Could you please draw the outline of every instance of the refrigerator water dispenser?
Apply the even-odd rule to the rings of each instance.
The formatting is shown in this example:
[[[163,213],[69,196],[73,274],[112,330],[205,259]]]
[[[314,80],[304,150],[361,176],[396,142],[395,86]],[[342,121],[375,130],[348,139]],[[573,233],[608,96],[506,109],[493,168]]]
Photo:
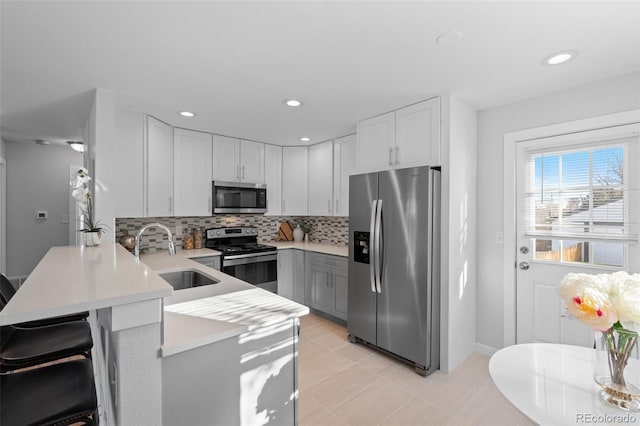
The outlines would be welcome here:
[[[370,232],[366,232],[354,231],[354,261],[360,263],[369,264],[369,252]]]

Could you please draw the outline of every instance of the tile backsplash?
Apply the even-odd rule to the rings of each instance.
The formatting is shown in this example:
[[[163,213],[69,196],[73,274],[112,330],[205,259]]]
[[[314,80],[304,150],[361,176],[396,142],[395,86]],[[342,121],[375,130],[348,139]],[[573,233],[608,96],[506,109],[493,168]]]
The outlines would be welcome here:
[[[182,233],[176,233],[176,227],[180,226],[184,233],[189,228],[201,227],[206,228],[229,226],[254,226],[258,228],[259,240],[265,243],[276,240],[280,224],[287,220],[299,225],[309,234],[309,241],[342,245],[348,245],[348,217],[316,216],[288,217],[284,216],[247,215],[218,215],[202,217],[163,217],[141,218],[116,218],[115,238],[116,242],[123,234],[135,235],[140,228],[149,223],[158,222],[168,226],[174,234],[174,240],[177,246],[182,246],[183,237]],[[150,252],[166,248],[166,236],[162,231],[152,228],[145,232],[142,237],[141,248],[146,249]]]

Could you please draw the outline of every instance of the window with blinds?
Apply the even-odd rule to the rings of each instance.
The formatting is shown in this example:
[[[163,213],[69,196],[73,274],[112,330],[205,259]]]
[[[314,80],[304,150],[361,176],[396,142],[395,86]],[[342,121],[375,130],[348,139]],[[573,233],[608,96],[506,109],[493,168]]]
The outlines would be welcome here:
[[[617,267],[625,267],[626,245],[638,243],[640,207],[639,202],[639,178],[638,133],[632,133],[612,138],[559,148],[528,151],[525,174],[525,234],[533,239],[534,259],[542,261],[565,262]]]

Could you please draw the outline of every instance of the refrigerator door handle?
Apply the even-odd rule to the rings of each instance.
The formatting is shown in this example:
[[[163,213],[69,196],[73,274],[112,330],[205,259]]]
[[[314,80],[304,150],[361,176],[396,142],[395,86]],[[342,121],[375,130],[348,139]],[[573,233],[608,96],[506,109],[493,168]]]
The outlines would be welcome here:
[[[375,248],[375,252],[374,257],[376,258],[375,263],[375,274],[376,292],[381,294],[381,287],[382,249],[381,220],[383,200],[379,199],[378,202],[375,223],[375,238],[374,242]]]
[[[371,210],[370,227],[369,256],[370,262],[369,260],[370,277],[371,291],[375,293],[376,291],[376,283],[375,264],[376,260],[374,243],[375,239],[375,225],[376,215],[378,203],[378,200],[373,200]]]

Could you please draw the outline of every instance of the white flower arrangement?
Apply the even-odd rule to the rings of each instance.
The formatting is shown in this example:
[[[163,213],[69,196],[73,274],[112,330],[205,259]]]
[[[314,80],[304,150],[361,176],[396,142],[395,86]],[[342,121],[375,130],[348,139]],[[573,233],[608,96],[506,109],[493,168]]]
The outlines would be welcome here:
[[[104,232],[106,226],[99,221],[94,221],[93,199],[89,187],[89,182],[91,179],[86,168],[80,168],[76,174],[75,178],[69,183],[73,189],[72,194],[76,201],[76,204],[82,215],[82,229],[78,230],[81,232],[96,232],[100,234]]]
[[[557,291],[568,307],[569,313],[595,330],[602,331],[608,330],[612,327],[621,328],[638,333],[640,332],[640,274],[631,275],[623,271],[610,274],[603,274],[593,275],[581,273],[577,274],[571,273],[564,277]]]

